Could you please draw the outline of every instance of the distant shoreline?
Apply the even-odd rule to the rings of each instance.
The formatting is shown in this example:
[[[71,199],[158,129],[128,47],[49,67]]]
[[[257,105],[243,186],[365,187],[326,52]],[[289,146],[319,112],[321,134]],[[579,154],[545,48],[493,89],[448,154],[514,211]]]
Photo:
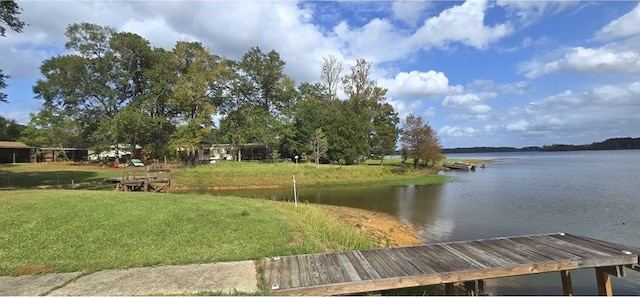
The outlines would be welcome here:
[[[628,137],[626,138],[611,138],[601,142],[595,142],[591,144],[577,145],[560,144],[546,145],[541,147],[537,146],[533,146],[520,148],[510,147],[475,147],[453,148],[446,148],[442,150],[442,154],[453,153],[483,153],[506,152],[539,152],[562,151],[576,151],[599,150],[629,150],[640,149],[640,138],[634,138]]]

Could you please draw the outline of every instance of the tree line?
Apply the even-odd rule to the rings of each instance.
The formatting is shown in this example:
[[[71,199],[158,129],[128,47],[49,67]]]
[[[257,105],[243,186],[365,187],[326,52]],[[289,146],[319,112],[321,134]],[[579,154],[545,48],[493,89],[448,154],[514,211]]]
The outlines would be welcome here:
[[[240,147],[244,144],[259,143],[266,147],[270,158],[275,159],[308,156],[318,164],[321,160],[342,164],[356,164],[371,156],[378,156],[382,163],[385,155],[395,153],[399,135],[403,147],[413,155],[417,167],[420,159],[428,163],[440,158],[440,145],[435,131],[419,116],[408,115],[403,129],[398,128],[400,121],[398,114],[387,101],[387,89],[378,86],[376,81],[370,78],[372,63],[360,58],[345,72],[342,63],[333,56],[322,57],[320,83],[303,82],[298,84],[284,72],[285,62],[275,50],[265,51],[258,47],[250,48],[238,62],[213,53],[201,42],[177,41],[171,50],[151,46],[149,41],[134,33],[117,31],[113,28],[89,23],[78,23],[68,26],[65,33],[67,54],[55,56],[44,61],[40,67],[42,77],[33,87],[33,91],[43,103],[40,112],[30,115],[30,122],[22,129],[19,139],[29,145],[38,146],[105,148],[122,144],[142,146],[152,158],[179,154],[183,158],[193,158],[198,149],[213,144],[231,144],[238,161],[242,159]],[[339,98],[339,89],[346,98]]]

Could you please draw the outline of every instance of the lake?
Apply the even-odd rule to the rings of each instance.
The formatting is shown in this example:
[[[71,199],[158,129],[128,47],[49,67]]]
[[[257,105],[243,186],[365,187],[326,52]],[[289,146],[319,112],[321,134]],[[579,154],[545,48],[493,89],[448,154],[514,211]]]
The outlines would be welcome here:
[[[462,159],[485,159],[494,161],[475,171],[444,171],[439,173],[451,177],[452,181],[438,185],[389,187],[313,189],[298,188],[298,200],[308,202],[360,208],[390,214],[414,227],[424,242],[443,242],[542,233],[563,232],[592,237],[640,247],[640,170],[640,150],[620,151],[536,152],[470,154],[451,154],[447,157]],[[559,273],[487,280],[487,291],[497,295],[562,295],[562,287]],[[597,295],[594,269],[581,269],[572,274],[575,295]],[[627,277],[612,280],[614,295],[640,295],[640,273],[627,270]],[[217,194],[285,200],[293,200],[293,192],[290,188],[273,190],[221,191]]]

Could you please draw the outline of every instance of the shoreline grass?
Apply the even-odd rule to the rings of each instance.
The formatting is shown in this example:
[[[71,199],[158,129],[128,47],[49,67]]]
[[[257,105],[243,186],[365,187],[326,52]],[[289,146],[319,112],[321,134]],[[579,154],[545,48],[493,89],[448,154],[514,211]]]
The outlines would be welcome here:
[[[161,195],[149,193],[123,193],[74,190],[17,190],[2,192],[0,213],[0,275],[20,275],[34,266],[46,272],[94,271],[146,266],[191,264],[254,259],[273,256],[371,248],[376,247],[375,240],[363,233],[339,222],[327,212],[311,205],[300,204],[297,208],[290,203],[265,200],[192,194],[182,195]]]

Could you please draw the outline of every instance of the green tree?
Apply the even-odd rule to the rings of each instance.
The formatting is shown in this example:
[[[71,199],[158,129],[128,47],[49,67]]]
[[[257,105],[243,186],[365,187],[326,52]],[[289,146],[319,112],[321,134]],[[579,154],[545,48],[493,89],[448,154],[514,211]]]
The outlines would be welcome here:
[[[378,87],[376,82],[370,79],[370,73],[372,64],[363,59],[358,59],[355,65],[351,67],[351,72],[344,76],[342,80],[343,91],[347,94],[348,98],[345,102],[345,108],[351,110],[343,125],[349,125],[349,127],[343,127],[343,131],[351,133],[350,135],[345,135],[350,141],[352,147],[348,151],[355,151],[358,160],[370,155],[372,151],[370,140],[370,136],[376,134],[376,129],[383,131],[382,125],[378,128],[374,127],[374,118],[378,117],[382,119],[390,106],[391,105],[384,106],[387,90],[383,88]],[[380,125],[382,121],[377,121]]]
[[[234,147],[238,148],[242,144],[236,141],[257,142],[267,145],[267,155],[274,156],[270,151],[281,147],[282,140],[291,136],[291,119],[297,93],[294,80],[283,73],[284,62],[276,51],[265,53],[258,47],[253,47],[235,64],[236,74],[232,84],[232,89],[227,93],[230,98],[223,105],[220,113],[227,116],[221,120],[221,129],[220,133],[224,139],[230,140]],[[239,154],[237,159],[241,160]]]
[[[178,149],[186,149],[193,158],[197,157],[196,153],[198,148],[205,144],[206,140],[210,139],[214,126],[213,117],[224,93],[228,90],[231,73],[228,61],[213,54],[199,42],[191,42],[179,41],[174,48],[172,58],[172,65],[177,79],[173,87],[169,102],[176,112],[179,124],[176,133],[170,140],[171,147]]]
[[[385,103],[379,106],[379,111],[375,114],[372,122],[373,126],[373,129],[370,135],[369,144],[373,154],[380,157],[381,165],[383,165],[385,155],[394,153],[395,151],[398,138],[400,131],[397,126],[400,121],[398,115],[390,104]]]
[[[325,120],[327,109],[326,101],[325,99],[327,94],[324,86],[320,84],[312,84],[304,82],[298,87],[299,97],[293,110],[292,117],[291,132],[285,134],[286,138],[284,139],[280,150],[285,156],[292,157],[299,155],[307,151],[308,141],[316,130],[323,127]]]
[[[68,41],[65,45],[67,49],[75,52],[75,54],[57,56],[44,61],[40,69],[45,79],[37,81],[33,91],[38,97],[45,100],[45,104],[74,111],[72,119],[81,122],[84,129],[83,133],[99,144],[116,144],[126,141],[135,141],[135,136],[127,133],[137,131],[139,127],[127,127],[127,131],[115,131],[115,118],[121,108],[140,98],[149,90],[148,86],[150,82],[145,75],[146,70],[150,67],[149,56],[151,52],[147,41],[137,35],[129,33],[118,33],[112,28],[86,23],[70,25],[65,32]]]
[[[252,47],[248,52],[244,54],[239,64],[240,69],[246,78],[243,91],[245,94],[254,105],[261,105],[267,111],[271,111],[272,108],[278,108],[283,103],[282,100],[287,99],[278,95],[278,85],[285,76],[283,70],[285,63],[280,57],[279,53],[273,50],[265,54],[259,47]]]
[[[46,106],[36,114],[30,114],[30,121],[21,134],[20,141],[31,146],[48,147],[85,147],[88,145],[85,139],[81,133],[81,127],[78,122],[72,120],[70,114],[74,111],[61,109],[51,106]]]
[[[421,159],[424,160],[427,166],[433,166],[436,162],[442,158],[442,148],[439,142],[436,132],[426,123],[424,121],[422,117],[408,114],[404,122],[401,139],[402,148],[407,150],[409,154],[413,159],[415,168],[417,168]]]
[[[18,140],[22,132],[25,128],[25,126],[18,123],[14,120],[10,119],[6,119],[0,115],[0,140],[7,141],[14,141]]]
[[[16,32],[21,33],[26,23],[20,20],[18,16],[21,12],[21,8],[19,6],[16,1],[10,0],[4,1],[0,1],[0,36],[5,37],[6,30],[5,25],[11,29]],[[10,76],[4,74],[1,68],[0,71],[0,91],[8,86],[5,80],[10,78]],[[8,102],[7,94],[0,92],[0,102]]]
[[[317,170],[319,169],[320,159],[327,152],[328,146],[327,138],[321,129],[316,129],[310,139],[309,144],[309,148],[311,151],[311,155],[315,162]]]

